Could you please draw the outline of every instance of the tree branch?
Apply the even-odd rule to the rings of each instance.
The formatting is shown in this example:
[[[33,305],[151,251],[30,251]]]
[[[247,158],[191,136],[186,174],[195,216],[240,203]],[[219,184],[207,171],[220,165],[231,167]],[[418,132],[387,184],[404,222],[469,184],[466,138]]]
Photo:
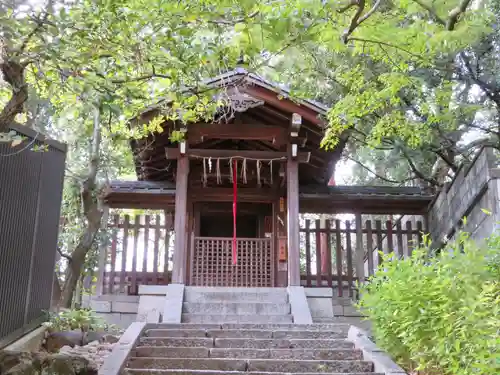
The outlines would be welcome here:
[[[68,255],[63,253],[58,246],[56,249],[60,256],[68,260],[68,262],[72,262],[73,261],[72,257]]]
[[[461,0],[460,4],[450,12],[446,23],[446,29],[450,31],[454,30],[455,27],[461,15],[465,13],[468,7],[472,2],[472,0]]]
[[[96,185],[96,181],[100,158],[101,133],[100,114],[101,108],[95,105],[94,110],[94,116],[93,123],[94,121],[93,137],[89,165],[88,174],[85,180],[82,184],[81,193],[84,214],[89,220],[89,215],[93,215],[94,199],[93,195]]]
[[[249,19],[255,18],[259,13],[259,11],[257,10],[247,15],[237,19],[233,20],[228,20],[222,19],[209,21],[209,23],[219,24],[226,25],[234,25],[238,23],[241,23]]]
[[[345,44],[349,41],[349,37],[355,30],[358,27],[365,21],[371,17],[377,10],[381,4],[381,0],[377,0],[370,10],[363,15],[365,8],[366,4],[365,0],[349,0],[351,1],[337,12],[343,13],[350,9],[350,8],[357,7],[357,9],[353,17],[347,30],[344,31],[342,35],[342,39]]]
[[[437,14],[432,6],[427,4],[422,0],[414,0],[415,2],[427,11],[428,11],[432,19],[438,23],[444,26],[446,26],[446,22]]]
[[[415,57],[421,60],[424,60],[422,56],[414,53],[409,50],[393,44],[387,42],[370,39],[354,37],[349,37],[347,41],[356,41],[368,43],[377,44],[400,50],[406,53],[411,56]]]
[[[399,184],[413,180],[413,178],[408,178],[400,181],[392,180],[378,174],[370,168],[359,161],[349,156],[346,156],[346,158],[352,161],[366,170],[377,178],[389,183],[395,184]]]
[[[408,154],[404,149],[405,148],[401,147],[400,150],[403,155],[407,161],[410,168],[415,175],[422,180],[427,182],[433,185],[434,186],[441,186],[441,185],[436,179],[427,177],[420,171],[418,169],[411,158]]]
[[[28,98],[28,88],[24,76],[25,66],[12,60],[7,59],[6,51],[0,50],[0,70],[2,73],[5,81],[10,85],[12,94],[11,98],[9,100],[0,113],[0,133],[8,132],[10,125],[14,123],[16,115],[22,113],[24,105]]]
[[[37,34],[47,22],[47,20],[49,15],[49,11],[45,11],[42,17],[34,17],[30,18],[36,23],[36,25],[26,37],[23,41],[18,51],[15,52],[17,52],[17,56],[21,55],[25,50],[28,44],[35,34]],[[49,6],[51,9],[51,5],[52,1],[49,2]]]

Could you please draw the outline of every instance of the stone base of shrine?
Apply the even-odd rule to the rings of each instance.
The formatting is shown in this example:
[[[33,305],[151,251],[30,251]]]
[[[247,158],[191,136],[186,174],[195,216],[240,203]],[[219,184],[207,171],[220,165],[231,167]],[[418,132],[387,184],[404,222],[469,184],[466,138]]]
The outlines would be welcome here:
[[[332,318],[337,316],[344,317],[362,317],[362,315],[355,307],[352,298],[348,297],[348,289],[346,288],[343,293],[344,297],[338,297],[337,291],[331,288],[305,288],[305,292],[310,310],[312,318]]]
[[[101,296],[83,296],[82,301],[83,307],[92,309],[95,313],[109,324],[111,324],[123,329],[129,328],[130,324],[136,321],[139,303],[139,296],[117,295],[103,295]]]

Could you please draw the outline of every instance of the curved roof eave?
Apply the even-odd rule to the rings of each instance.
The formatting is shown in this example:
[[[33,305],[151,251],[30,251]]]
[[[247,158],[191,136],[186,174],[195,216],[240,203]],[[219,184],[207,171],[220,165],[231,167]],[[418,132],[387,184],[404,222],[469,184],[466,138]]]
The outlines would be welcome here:
[[[276,84],[271,82],[256,74],[249,72],[243,68],[236,68],[234,70],[224,73],[212,78],[207,79],[202,82],[203,85],[213,88],[222,87],[225,85],[230,85],[235,83],[238,79],[242,79],[247,82],[251,83],[284,96],[285,98],[290,99],[290,90],[286,88],[280,87]],[[321,115],[326,115],[329,109],[328,107],[316,101],[308,99],[293,100],[300,105],[303,105]],[[130,121],[146,113],[158,108],[160,104],[166,101],[166,99],[160,99],[157,103],[147,107],[137,116],[128,120]],[[188,91],[191,89],[185,88],[181,91]]]

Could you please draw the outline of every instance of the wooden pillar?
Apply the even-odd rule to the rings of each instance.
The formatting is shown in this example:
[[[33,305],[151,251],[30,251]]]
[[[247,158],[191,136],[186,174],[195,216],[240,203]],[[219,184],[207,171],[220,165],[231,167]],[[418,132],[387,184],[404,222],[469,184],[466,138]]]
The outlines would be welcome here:
[[[288,286],[300,286],[300,263],[299,259],[300,255],[299,214],[299,188],[298,165],[296,158],[292,158],[290,151],[287,163],[287,207],[288,257]]]
[[[186,276],[187,246],[186,240],[187,220],[187,192],[189,168],[189,160],[187,156],[180,156],[177,161],[176,188],[175,211],[174,227],[175,237],[175,243],[173,259],[172,283],[177,284],[184,284]]]

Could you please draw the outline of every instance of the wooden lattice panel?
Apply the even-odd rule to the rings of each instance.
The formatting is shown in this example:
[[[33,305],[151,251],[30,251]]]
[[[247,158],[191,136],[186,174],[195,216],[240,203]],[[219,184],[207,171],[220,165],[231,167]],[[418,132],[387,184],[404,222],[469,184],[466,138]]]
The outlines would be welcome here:
[[[194,244],[191,269],[191,285],[204,286],[247,287],[268,287],[272,286],[272,273],[271,240],[266,238],[260,239],[237,239],[237,263],[233,266],[232,251],[233,241],[229,238],[217,238],[199,237],[194,239]]]

